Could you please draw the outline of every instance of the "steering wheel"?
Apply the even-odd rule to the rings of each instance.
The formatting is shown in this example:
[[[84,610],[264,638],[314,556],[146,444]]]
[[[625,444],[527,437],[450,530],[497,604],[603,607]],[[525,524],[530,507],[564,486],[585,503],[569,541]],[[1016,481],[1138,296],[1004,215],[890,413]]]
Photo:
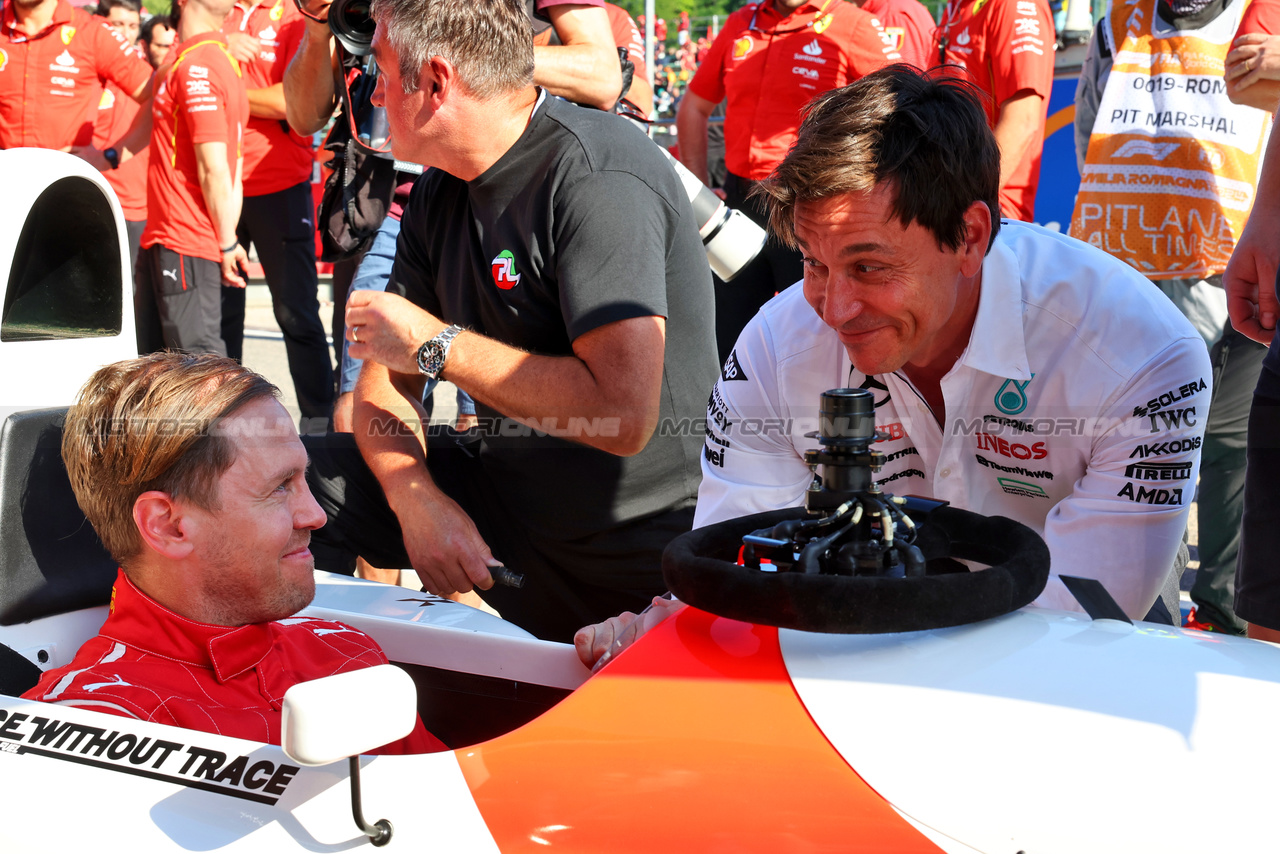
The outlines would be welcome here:
[[[691,531],[673,539],[664,552],[662,564],[666,583],[679,600],[717,615],[753,623],[814,632],[867,634],[925,630],[968,624],[1005,614],[1032,602],[1046,586],[1051,558],[1043,539],[1027,526],[1006,517],[989,517],[945,505],[929,514],[919,526],[916,541],[927,561],[949,557],[989,564],[985,570],[896,578],[759,571],[736,564],[743,536],[805,514],[804,507],[773,511],[730,520]]]

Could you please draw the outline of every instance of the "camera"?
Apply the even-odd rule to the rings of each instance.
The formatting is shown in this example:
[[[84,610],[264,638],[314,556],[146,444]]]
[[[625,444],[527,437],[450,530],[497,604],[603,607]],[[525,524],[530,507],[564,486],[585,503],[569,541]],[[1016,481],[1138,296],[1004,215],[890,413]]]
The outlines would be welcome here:
[[[369,56],[372,52],[371,45],[376,25],[371,14],[371,0],[334,0],[329,10],[328,21],[331,32],[346,51],[355,56]]]
[[[738,210],[729,208],[711,189],[707,187],[663,147],[658,146],[674,168],[691,203],[711,269],[723,282],[729,282],[759,255],[765,244],[766,234],[762,228]]]

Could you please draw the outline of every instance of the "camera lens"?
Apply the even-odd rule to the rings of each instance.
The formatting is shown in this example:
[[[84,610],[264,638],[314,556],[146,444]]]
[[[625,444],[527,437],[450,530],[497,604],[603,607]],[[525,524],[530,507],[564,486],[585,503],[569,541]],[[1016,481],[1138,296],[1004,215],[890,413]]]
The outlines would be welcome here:
[[[333,0],[328,17],[330,29],[345,50],[356,56],[367,56],[372,52],[371,44],[376,25],[371,15],[371,3],[367,0]]]
[[[371,39],[375,28],[375,23],[371,16],[371,5],[363,0],[353,0],[344,6],[342,16],[345,27],[352,32],[369,35]]]

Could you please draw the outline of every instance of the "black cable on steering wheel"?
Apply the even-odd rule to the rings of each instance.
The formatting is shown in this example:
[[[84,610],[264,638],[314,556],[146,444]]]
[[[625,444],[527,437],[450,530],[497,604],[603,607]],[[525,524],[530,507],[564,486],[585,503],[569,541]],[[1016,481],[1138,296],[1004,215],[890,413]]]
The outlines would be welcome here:
[[[703,610],[732,619],[799,630],[833,633],[885,633],[923,630],[967,624],[1005,614],[1032,602],[1046,586],[1050,562],[1048,549],[1041,537],[1023,524],[1004,517],[989,517],[948,506],[932,511],[920,526],[916,542],[927,560],[948,557],[988,563],[989,569],[909,578],[886,578],[759,571],[735,563],[745,534],[804,516],[804,508],[768,512],[696,529],[673,539],[663,554],[663,572],[667,585],[680,600]]]

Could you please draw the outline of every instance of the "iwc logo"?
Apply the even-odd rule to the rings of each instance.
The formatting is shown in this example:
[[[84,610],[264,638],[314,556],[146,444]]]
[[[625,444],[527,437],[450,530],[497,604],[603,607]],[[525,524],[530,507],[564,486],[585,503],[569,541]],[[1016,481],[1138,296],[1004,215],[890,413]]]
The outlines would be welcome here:
[[[994,401],[996,408],[1008,415],[1016,415],[1024,411],[1028,403],[1025,390],[1035,375],[1032,373],[1032,378],[1022,382],[1007,378],[997,392]]]
[[[491,270],[494,283],[500,290],[511,290],[519,284],[522,275],[515,268],[515,262],[513,254],[508,250],[503,250],[491,261]]]

